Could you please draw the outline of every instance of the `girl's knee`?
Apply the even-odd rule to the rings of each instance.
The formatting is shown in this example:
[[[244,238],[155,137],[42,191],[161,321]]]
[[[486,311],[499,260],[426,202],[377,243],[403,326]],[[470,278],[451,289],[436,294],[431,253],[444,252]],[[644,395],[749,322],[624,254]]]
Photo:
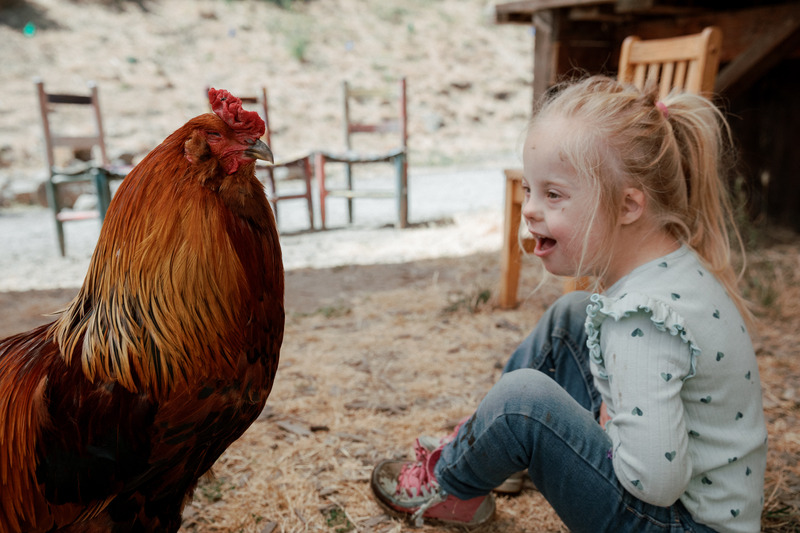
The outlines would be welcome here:
[[[539,370],[524,368],[505,373],[489,392],[484,401],[492,410],[498,413],[502,412],[526,410],[532,406],[540,403],[557,392],[561,388],[555,381]]]
[[[497,385],[503,384],[505,388],[524,389],[528,388],[541,381],[554,381],[545,374],[539,370],[527,368],[524,368],[502,375]]]

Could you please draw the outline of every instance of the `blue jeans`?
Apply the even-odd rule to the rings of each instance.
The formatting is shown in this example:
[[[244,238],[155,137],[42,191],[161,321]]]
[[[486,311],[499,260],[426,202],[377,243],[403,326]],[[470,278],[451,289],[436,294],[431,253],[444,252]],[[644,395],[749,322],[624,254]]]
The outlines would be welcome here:
[[[617,480],[610,456],[612,442],[597,422],[601,401],[590,372],[584,325],[589,294],[584,292],[572,292],[561,297],[545,314],[532,332],[512,355],[501,378],[482,401],[477,410],[460,429],[455,439],[444,447],[434,473],[444,491],[463,500],[487,494],[511,475],[527,468],[531,479],[568,528],[574,532],[671,532],[713,532],[711,528],[695,522],[679,501],[669,507],[660,507],[641,501],[626,491]]]

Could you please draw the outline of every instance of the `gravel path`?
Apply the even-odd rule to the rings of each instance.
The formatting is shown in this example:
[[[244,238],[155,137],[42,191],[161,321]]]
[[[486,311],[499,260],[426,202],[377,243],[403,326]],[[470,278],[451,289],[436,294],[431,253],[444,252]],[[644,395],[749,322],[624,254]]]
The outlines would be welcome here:
[[[502,208],[504,185],[502,169],[410,170],[409,207],[411,227],[402,231],[394,228],[394,206],[391,200],[360,200],[355,203],[355,224],[345,228],[346,214],[344,201],[328,200],[330,230],[308,232],[303,202],[284,202],[279,207],[280,215],[279,226],[286,269],[335,267],[350,264],[386,264],[441,257],[456,257],[478,252],[499,250],[502,240]],[[18,207],[0,210],[0,291],[19,291],[80,286],[101,228],[96,220],[65,224],[67,256],[63,258],[58,255],[55,233],[50,212],[45,208]]]

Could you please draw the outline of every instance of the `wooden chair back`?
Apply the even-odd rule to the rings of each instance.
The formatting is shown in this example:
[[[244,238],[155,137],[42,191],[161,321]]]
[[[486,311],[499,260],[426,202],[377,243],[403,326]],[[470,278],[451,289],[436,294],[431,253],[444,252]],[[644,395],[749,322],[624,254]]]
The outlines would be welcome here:
[[[398,87],[384,87],[376,88],[354,87],[346,80],[342,82],[344,128],[345,146],[348,151],[353,150],[357,134],[377,134],[381,135],[396,134],[398,139],[397,145],[390,148],[407,148],[408,135],[407,130],[407,114],[406,81],[403,77],[398,83]],[[397,106],[387,115],[379,116],[372,113],[373,119],[369,120],[360,118],[364,115],[358,115],[355,108],[366,103],[368,101]]]
[[[99,102],[98,89],[94,82],[88,82],[89,94],[49,93],[45,91],[44,82],[37,78],[35,82],[41,114],[47,163],[49,168],[57,168],[56,155],[57,148],[62,147],[67,148],[73,151],[82,150],[95,151],[99,152],[98,163],[102,165],[108,165],[109,161],[106,149],[103,125]],[[94,123],[94,131],[90,133],[61,133],[57,131],[59,127],[56,114],[68,112],[67,108],[73,108],[77,106],[86,106],[85,111],[90,112]]]
[[[266,87],[262,87],[258,94],[254,95],[250,95],[238,96],[244,105],[257,112],[265,122],[265,133],[263,137],[264,142],[271,147],[271,130],[269,118],[269,109],[267,97],[267,91]]]
[[[94,82],[88,82],[88,94],[58,93],[46,92],[42,79],[36,78],[34,82],[40,109],[48,174],[46,185],[48,203],[54,215],[60,255],[65,255],[65,241],[63,223],[76,220],[99,218],[102,222],[111,200],[110,180],[122,180],[130,169],[126,166],[113,167],[109,162],[97,87]],[[67,209],[62,203],[62,187],[82,183],[92,184],[97,193],[97,208],[92,210],[81,210]],[[65,148],[71,152],[69,169],[59,165],[57,153],[58,148]],[[78,165],[70,164],[81,151],[81,159],[89,158]],[[79,133],[74,127],[79,124],[84,126]]]
[[[278,203],[284,200],[305,199],[307,206],[309,225],[310,229],[314,229],[314,216],[311,184],[313,176],[312,160],[313,156],[310,152],[297,157],[289,158],[276,158],[275,164],[268,164],[262,161],[256,161],[256,175],[269,186],[268,198],[272,206],[277,222],[278,216]],[[256,95],[237,96],[246,107],[259,113],[265,123],[265,133],[263,137],[264,142],[273,149],[268,97],[267,88],[263,85]],[[301,181],[305,184],[303,190],[288,192],[279,191],[278,182],[283,181]],[[279,175],[275,170],[286,169]]]
[[[636,36],[629,36],[623,42],[620,53],[618,76],[619,81],[631,83],[640,88],[644,88],[647,83],[657,83],[659,88],[659,97],[663,98],[671,91],[676,89],[708,96],[712,93],[718,69],[722,42],[722,34],[719,28],[711,26],[696,34],[662,39],[642,40]]]
[[[319,206],[322,228],[326,228],[326,198],[331,197],[346,198],[348,221],[353,224],[353,203],[356,198],[380,198],[395,199],[397,204],[397,226],[404,229],[408,224],[408,139],[406,78],[400,78],[396,85],[374,88],[357,87],[346,81],[342,82],[343,120],[345,152],[318,151],[315,155],[315,165],[319,194]],[[354,186],[354,167],[377,163],[392,165],[396,178],[393,190],[375,189],[364,189]],[[326,179],[326,163],[344,164],[344,184],[339,186]]]

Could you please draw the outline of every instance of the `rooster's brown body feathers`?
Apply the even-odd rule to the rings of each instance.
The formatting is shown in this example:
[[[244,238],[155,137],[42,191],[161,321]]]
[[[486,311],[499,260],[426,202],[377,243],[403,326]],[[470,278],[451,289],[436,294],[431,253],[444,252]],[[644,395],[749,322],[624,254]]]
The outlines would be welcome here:
[[[111,204],[86,279],[77,297],[54,323],[0,341],[0,531],[177,531],[184,500],[191,495],[198,479],[261,413],[275,377],[283,334],[283,269],[275,222],[261,185],[254,177],[253,147],[258,136],[216,114],[197,116],[165,140],[126,177]]]

